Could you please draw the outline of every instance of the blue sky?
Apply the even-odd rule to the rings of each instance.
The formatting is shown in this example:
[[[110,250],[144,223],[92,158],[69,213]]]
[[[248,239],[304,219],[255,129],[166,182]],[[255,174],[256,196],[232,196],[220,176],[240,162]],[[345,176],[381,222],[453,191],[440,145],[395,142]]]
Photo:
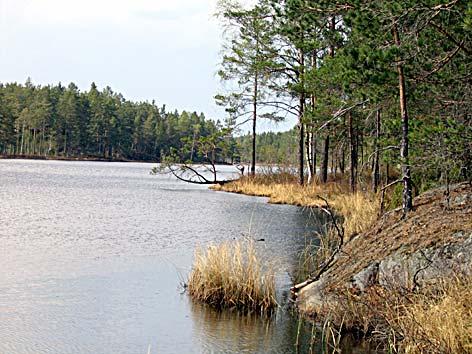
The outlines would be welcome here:
[[[30,76],[35,84],[76,83],[81,90],[87,90],[93,81],[101,88],[109,86],[129,99],[141,101],[155,99],[158,104],[165,104],[171,109],[203,111],[208,118],[224,118],[224,111],[214,103],[213,97],[222,88],[216,73],[222,41],[221,28],[213,15],[216,10],[216,0],[0,0],[0,82],[24,82]],[[279,130],[291,126],[290,122],[277,127],[271,124],[262,125],[263,130],[272,129]]]

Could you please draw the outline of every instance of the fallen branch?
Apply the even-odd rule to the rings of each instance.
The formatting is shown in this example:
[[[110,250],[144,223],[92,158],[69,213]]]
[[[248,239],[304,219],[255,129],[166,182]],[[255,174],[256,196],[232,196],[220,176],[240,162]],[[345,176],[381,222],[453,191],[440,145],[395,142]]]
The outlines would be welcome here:
[[[335,263],[337,254],[341,251],[344,243],[344,230],[341,225],[341,227],[339,227],[335,217],[327,200],[319,195],[317,197],[325,202],[326,207],[318,207],[330,217],[336,231],[337,235],[340,240],[336,248],[328,259],[328,260],[323,263],[317,273],[303,282],[295,285],[290,289],[294,295],[303,288],[312,283],[320,279],[321,275],[325,273]]]
[[[213,184],[223,185],[234,181],[238,178],[232,179],[224,179],[218,180],[216,167],[214,164],[197,166],[191,166],[187,164],[180,165],[174,164],[167,164],[160,167],[153,168],[151,172],[153,174],[166,174],[170,173],[176,178],[181,181],[193,184],[206,185],[215,185]],[[211,173],[212,178],[206,176],[201,172],[197,170],[200,166],[203,170]],[[244,173],[244,167],[242,168],[236,166],[242,176]]]

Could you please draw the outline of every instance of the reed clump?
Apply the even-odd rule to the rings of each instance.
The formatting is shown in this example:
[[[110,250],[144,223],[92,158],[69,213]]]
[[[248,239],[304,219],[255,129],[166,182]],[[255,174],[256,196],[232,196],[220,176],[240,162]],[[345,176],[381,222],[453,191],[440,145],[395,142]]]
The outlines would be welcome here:
[[[269,312],[277,307],[275,288],[275,272],[269,265],[264,267],[257,253],[254,241],[250,240],[241,240],[239,241],[227,241],[217,245],[210,245],[206,249],[198,248],[195,253],[195,259],[188,283],[188,290],[191,296],[196,299],[216,307],[233,307],[244,310]]]

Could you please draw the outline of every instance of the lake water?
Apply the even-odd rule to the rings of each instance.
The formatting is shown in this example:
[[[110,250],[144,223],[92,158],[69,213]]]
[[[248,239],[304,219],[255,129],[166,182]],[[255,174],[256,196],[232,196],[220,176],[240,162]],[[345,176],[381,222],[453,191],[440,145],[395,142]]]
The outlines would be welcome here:
[[[186,184],[166,175],[149,175],[153,164],[127,163],[0,160],[0,353],[147,353],[149,348],[151,353],[293,353],[298,322],[283,308],[269,319],[216,310],[194,302],[183,292],[180,285],[189,273],[195,247],[225,240],[246,237],[266,240],[256,244],[264,256],[277,262],[279,301],[285,305],[299,253],[318,222],[307,211],[297,207],[268,204],[266,199],[212,191],[205,186]],[[231,167],[223,167],[227,174],[231,174]]]

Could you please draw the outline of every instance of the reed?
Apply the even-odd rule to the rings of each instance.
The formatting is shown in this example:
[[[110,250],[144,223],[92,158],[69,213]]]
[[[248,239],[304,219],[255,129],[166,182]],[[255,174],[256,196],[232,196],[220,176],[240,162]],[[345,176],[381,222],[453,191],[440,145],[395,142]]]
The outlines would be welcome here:
[[[216,307],[233,307],[245,310],[253,310],[263,312],[269,312],[277,307],[275,292],[275,275],[273,269],[268,266],[264,267],[257,253],[254,241],[250,240],[241,240],[239,241],[227,241],[217,245],[210,245],[206,249],[198,248],[195,253],[195,258],[192,271],[189,277],[188,290],[192,297]]]

